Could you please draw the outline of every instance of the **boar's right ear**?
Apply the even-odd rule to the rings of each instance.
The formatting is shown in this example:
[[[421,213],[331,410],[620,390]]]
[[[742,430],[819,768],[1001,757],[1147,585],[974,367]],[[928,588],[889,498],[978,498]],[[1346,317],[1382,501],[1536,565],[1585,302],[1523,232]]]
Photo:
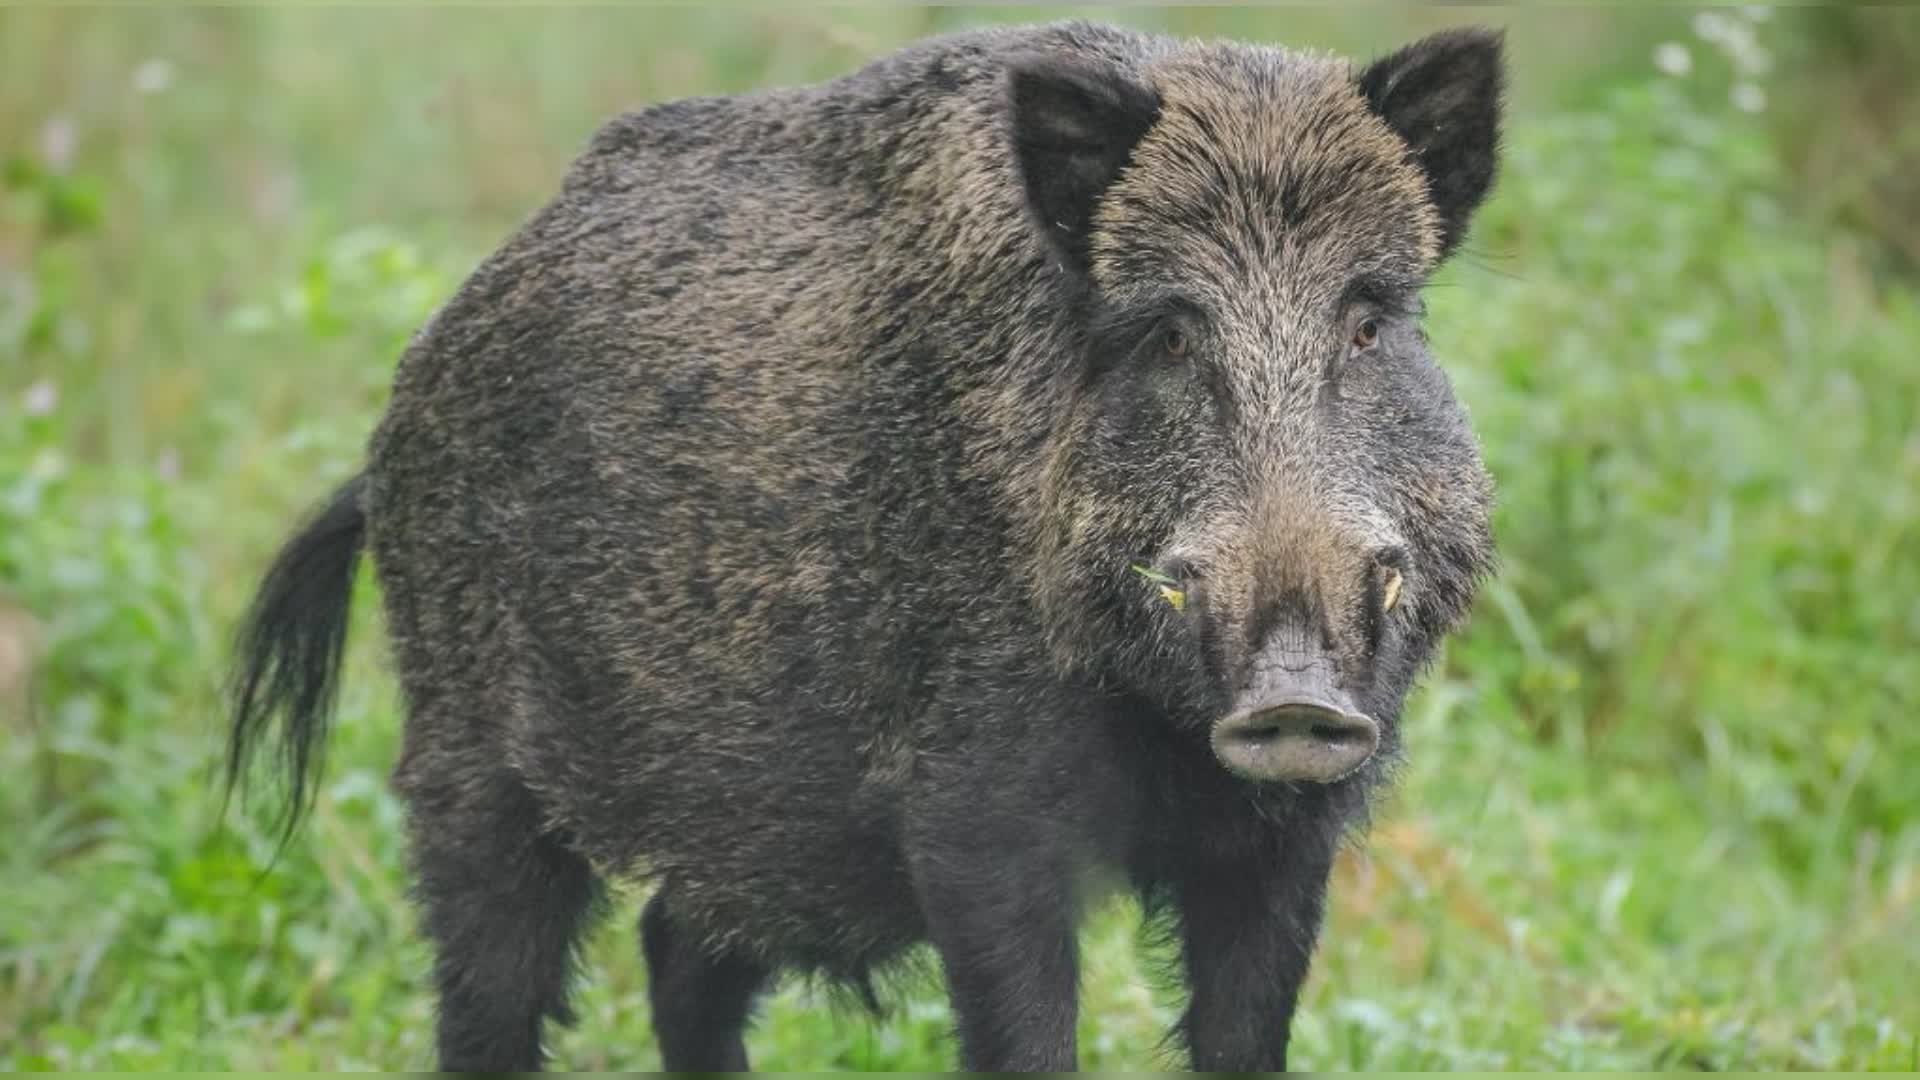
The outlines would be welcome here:
[[[1088,269],[1091,223],[1098,199],[1119,174],[1133,150],[1158,117],[1160,105],[1157,94],[1112,65],[1093,61],[1039,57],[1015,63],[1009,70],[1008,85],[1012,146],[1029,210],[1042,236],[1070,268],[1083,273]]]
[[[1425,174],[1429,193],[1440,217],[1442,257],[1457,248],[1472,215],[1492,187],[1497,164],[1504,83],[1503,33],[1469,26],[1438,32],[1369,65],[1357,77],[1359,90],[1372,109],[1407,142]]]

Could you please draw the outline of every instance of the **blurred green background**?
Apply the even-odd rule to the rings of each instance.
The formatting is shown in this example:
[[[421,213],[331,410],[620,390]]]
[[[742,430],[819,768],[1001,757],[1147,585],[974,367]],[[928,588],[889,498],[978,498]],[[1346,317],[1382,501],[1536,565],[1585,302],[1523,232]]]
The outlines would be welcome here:
[[[1413,9],[1369,7],[1079,11],[1163,30],[1332,47],[1364,58],[1448,22],[1505,24],[1516,71],[1506,173],[1465,254],[1432,290],[1432,338],[1473,414],[1499,481],[1503,571],[1407,716],[1411,767],[1366,844],[1340,866],[1331,922],[1296,1029],[1296,1066],[1308,1068],[1920,1067],[1920,361],[1920,17],[1900,9]],[[405,335],[541,199],[594,126],[620,109],[669,97],[825,78],[913,37],[979,21],[1051,18],[1062,9],[758,8],[76,9],[0,9],[0,860],[0,1068],[417,1068],[432,1064],[425,950],[413,930],[387,772],[400,726],[369,582],[364,580],[341,723],[316,817],[275,866],[265,805],[217,818],[218,690],[233,620],[274,546],[308,504],[356,467]],[[783,988],[750,1043],[763,1068],[939,1068],[953,1061],[937,982],[906,977],[884,1024],[836,1014],[806,985]],[[1087,1066],[1151,1068],[1179,997],[1142,954],[1134,912],[1118,903],[1089,929],[1082,1047]],[[555,1040],[559,1062],[582,1068],[653,1068],[628,892],[590,950],[579,1029]]]

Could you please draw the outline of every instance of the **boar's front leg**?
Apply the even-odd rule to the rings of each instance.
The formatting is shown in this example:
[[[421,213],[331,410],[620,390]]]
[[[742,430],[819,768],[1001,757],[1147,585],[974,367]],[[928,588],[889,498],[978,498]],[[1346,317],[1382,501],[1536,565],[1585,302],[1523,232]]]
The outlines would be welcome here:
[[[971,1071],[1070,1071],[1076,1069],[1077,960],[1069,862],[1048,822],[1029,818],[1007,804],[1005,789],[991,793],[966,784],[975,796],[958,787],[921,801],[910,816],[909,855],[914,883],[930,937],[940,956],[956,1022],[962,1068]]]
[[[750,957],[713,948],[673,919],[666,890],[656,893],[644,907],[640,925],[642,952],[648,968],[648,991],[663,1072],[744,1072],[750,1069],[743,1038],[755,997],[770,980],[770,970]]]
[[[1191,999],[1179,1029],[1197,1071],[1285,1071],[1291,1022],[1320,929],[1325,893],[1338,835],[1337,827],[1304,821],[1279,838],[1279,851],[1252,863],[1195,862],[1178,885],[1181,933]]]

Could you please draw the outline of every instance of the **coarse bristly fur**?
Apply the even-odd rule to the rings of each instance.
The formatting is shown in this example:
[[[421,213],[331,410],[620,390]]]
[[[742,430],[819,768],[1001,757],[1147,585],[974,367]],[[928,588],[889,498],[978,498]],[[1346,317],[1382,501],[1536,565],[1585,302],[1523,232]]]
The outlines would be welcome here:
[[[782,970],[860,984],[917,942],[932,942],[953,1002],[961,1062],[977,1070],[1074,1066],[1077,916],[1108,882],[1124,882],[1166,920],[1192,996],[1175,1035],[1204,1068],[1282,1069],[1294,1003],[1318,935],[1331,859],[1401,752],[1394,722],[1411,684],[1491,566],[1490,489],[1469,425],[1419,331],[1420,287],[1459,241],[1494,176],[1503,69],[1498,34],[1449,30],[1364,67],[1280,48],[1179,41],[1078,22],[972,32],[926,41],[820,86],[670,102],[618,117],[598,132],[553,199],[480,266],[407,349],[365,470],[265,583],[243,657],[233,750],[236,771],[278,714],[297,780],[317,758],[354,560],[364,539],[377,569],[409,716],[394,783],[405,800],[422,925],[436,948],[440,1064],[449,1069],[538,1067],[545,1021],[565,1022],[571,956],[609,874],[656,882],[640,928],[662,1060],[671,1069],[742,1068],[752,1003]],[[1254,688],[1312,667],[1382,728],[1380,753],[1328,782],[1248,779],[1209,749],[1209,731]]]

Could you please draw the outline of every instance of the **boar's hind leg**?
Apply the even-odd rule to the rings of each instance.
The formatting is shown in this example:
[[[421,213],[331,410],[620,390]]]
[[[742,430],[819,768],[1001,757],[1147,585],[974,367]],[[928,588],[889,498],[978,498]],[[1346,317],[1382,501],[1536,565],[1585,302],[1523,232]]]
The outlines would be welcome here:
[[[673,924],[664,891],[649,899],[640,921],[642,949],[649,973],[649,996],[664,1071],[746,1071],[748,1066],[743,1036],[755,997],[768,980],[769,972],[763,965],[738,955],[713,952],[685,928]]]
[[[437,951],[434,972],[439,996],[438,1045],[442,1071],[531,1071],[542,1066],[541,1030],[548,1019],[564,1025],[573,1022],[567,999],[575,944],[599,898],[599,885],[586,861],[540,829],[541,817],[532,797],[515,778],[501,774],[423,777],[403,764],[402,794],[407,797],[417,892],[423,908],[424,929]]]

